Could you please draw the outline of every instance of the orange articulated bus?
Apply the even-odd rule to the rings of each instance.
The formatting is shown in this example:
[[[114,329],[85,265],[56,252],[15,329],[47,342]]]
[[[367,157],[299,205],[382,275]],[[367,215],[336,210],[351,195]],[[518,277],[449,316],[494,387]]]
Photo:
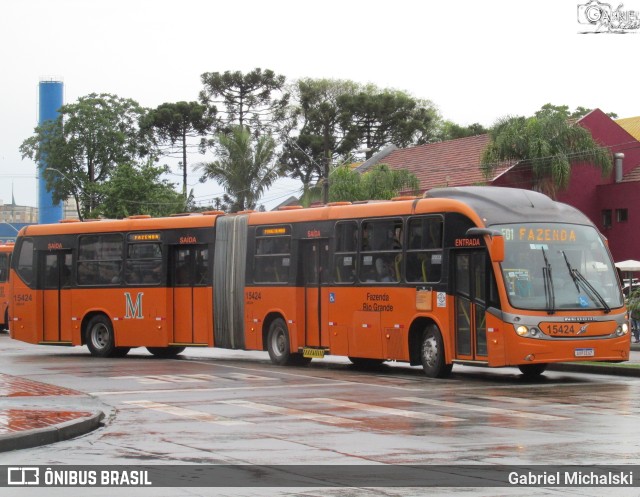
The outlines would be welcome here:
[[[629,359],[629,326],[620,287],[605,241],[583,213],[529,190],[489,187],[437,188],[418,198],[350,204],[344,202],[313,208],[150,220],[130,220],[33,227],[21,231],[14,256],[12,337],[32,343],[88,344],[93,355],[115,355],[133,346],[146,346],[159,355],[171,355],[191,344],[248,350],[266,350],[275,364],[302,364],[329,354],[346,356],[356,364],[370,365],[392,360],[422,366],[428,377],[445,377],[455,363],[495,367],[516,365],[527,375],[540,375],[551,362],[584,360],[621,361]],[[179,223],[192,219],[211,219],[198,227],[213,262],[207,265],[209,286],[197,303],[193,296],[190,305],[176,304],[176,255],[179,237],[195,236]],[[106,287],[95,279],[81,280],[83,241],[88,225],[98,247],[109,233],[119,234],[125,283]],[[125,281],[133,229],[142,236],[158,235],[162,276],[158,287],[141,287]],[[71,270],[67,289],[59,275],[57,288],[49,289],[40,273],[55,256],[61,264],[66,256]],[[173,328],[196,318],[202,321],[192,336],[180,337]],[[69,243],[57,241],[64,228],[69,230]],[[59,304],[69,292],[69,311]],[[188,257],[192,275],[197,257]],[[186,292],[197,291],[192,278]],[[150,297],[153,288],[166,297]],[[57,304],[61,310],[48,316]],[[167,320],[152,321],[157,314]]]
[[[215,214],[154,219],[144,216],[112,221],[65,222],[53,225],[34,225],[23,228],[18,236],[12,268],[11,337],[31,343],[58,345],[87,345],[93,356],[124,356],[131,347],[145,346],[155,355],[168,357],[178,354],[187,346],[212,346],[210,255],[213,247]]]
[[[0,331],[8,329],[9,317],[9,313],[8,309],[9,305],[9,272],[12,253],[14,247],[14,243],[0,243]]]

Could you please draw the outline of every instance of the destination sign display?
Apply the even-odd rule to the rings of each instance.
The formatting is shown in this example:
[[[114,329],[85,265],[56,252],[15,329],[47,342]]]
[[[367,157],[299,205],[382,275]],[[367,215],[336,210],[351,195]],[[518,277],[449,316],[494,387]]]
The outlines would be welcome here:
[[[289,226],[282,226],[280,227],[269,227],[259,228],[258,232],[258,236],[268,236],[281,235],[285,235],[289,234]]]
[[[548,227],[538,226],[533,227],[529,226],[521,226],[513,228],[503,228],[502,233],[506,241],[533,242],[548,242],[573,243],[577,242],[577,238],[576,231],[571,228]]]
[[[128,238],[130,242],[151,241],[160,241],[160,233],[132,233],[134,234],[129,234]]]

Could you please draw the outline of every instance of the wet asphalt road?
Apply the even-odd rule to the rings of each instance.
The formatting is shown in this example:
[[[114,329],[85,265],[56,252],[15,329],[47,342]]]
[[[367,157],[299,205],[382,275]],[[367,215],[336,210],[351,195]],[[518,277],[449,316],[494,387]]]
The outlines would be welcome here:
[[[134,349],[125,359],[99,359],[90,357],[86,348],[57,348],[22,344],[0,334],[1,372],[90,394],[82,398],[50,397],[51,406],[73,404],[77,408],[99,408],[106,414],[105,426],[85,436],[47,446],[0,454],[0,465],[149,464],[454,464],[572,464],[587,465],[638,464],[640,454],[640,379],[550,371],[537,381],[526,381],[516,369],[485,369],[455,366],[451,380],[426,379],[419,368],[391,364],[374,371],[358,370],[343,358],[330,358],[297,368],[272,366],[266,354],[209,349],[188,349],[179,360],[156,360],[143,349]],[[358,490],[339,488],[318,491],[283,489],[277,495],[445,495],[640,495],[640,489],[524,489],[512,488],[464,490],[406,489]],[[140,495],[275,495],[275,489],[204,490],[169,488],[133,491]],[[86,489],[77,495],[113,495],[113,489]],[[71,489],[49,489],[46,495],[75,495]],[[36,489],[20,489],[20,495],[40,495]]]

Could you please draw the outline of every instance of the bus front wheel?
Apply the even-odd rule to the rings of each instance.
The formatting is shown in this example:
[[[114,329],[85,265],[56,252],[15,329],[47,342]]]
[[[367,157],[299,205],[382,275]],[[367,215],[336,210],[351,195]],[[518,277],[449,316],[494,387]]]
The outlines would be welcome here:
[[[519,365],[518,367],[525,378],[535,378],[540,376],[547,369],[548,365],[547,363],[538,363],[534,364],[527,364]]]
[[[118,355],[119,350],[115,345],[115,340],[113,327],[109,319],[103,315],[95,315],[88,323],[86,335],[86,342],[91,354],[98,357],[109,357],[113,355]]]
[[[436,325],[430,325],[424,330],[420,354],[423,369],[426,375],[431,378],[446,378],[451,372],[453,364],[446,364],[445,359],[444,346],[441,333]]]

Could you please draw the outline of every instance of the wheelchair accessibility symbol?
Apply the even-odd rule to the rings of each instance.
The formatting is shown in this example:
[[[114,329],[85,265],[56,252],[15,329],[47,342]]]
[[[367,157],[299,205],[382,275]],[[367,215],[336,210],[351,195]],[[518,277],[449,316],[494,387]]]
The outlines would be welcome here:
[[[331,292],[329,294],[329,303],[335,303],[335,293]]]

